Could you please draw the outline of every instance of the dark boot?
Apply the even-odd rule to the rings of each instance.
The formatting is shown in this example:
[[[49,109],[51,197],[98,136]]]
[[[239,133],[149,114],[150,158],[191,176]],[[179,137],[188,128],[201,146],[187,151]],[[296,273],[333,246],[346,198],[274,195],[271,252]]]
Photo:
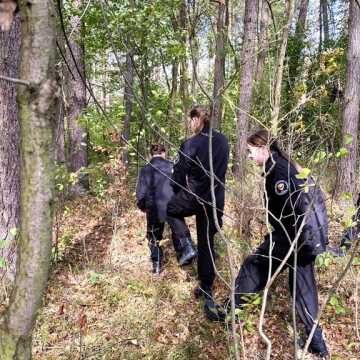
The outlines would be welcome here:
[[[194,295],[196,299],[201,299],[199,298],[203,297],[206,299],[212,299],[212,289],[210,286],[206,286],[198,285],[194,290]]]
[[[190,262],[197,256],[197,253],[193,246],[191,239],[192,238],[186,237],[180,239],[181,247],[182,254],[179,260],[179,265],[182,266],[189,263]]]
[[[322,331],[320,327],[318,327],[315,331],[309,346],[308,351],[313,354],[322,359],[326,359],[329,355],[326,345],[324,340]]]
[[[157,260],[154,260],[152,263],[153,267],[152,272],[154,275],[160,275],[160,274],[162,270],[162,263],[161,259]]]
[[[217,304],[211,299],[206,299],[205,302],[204,307],[204,311],[208,319],[211,321],[221,322],[225,322],[226,318],[226,312],[223,307]]]

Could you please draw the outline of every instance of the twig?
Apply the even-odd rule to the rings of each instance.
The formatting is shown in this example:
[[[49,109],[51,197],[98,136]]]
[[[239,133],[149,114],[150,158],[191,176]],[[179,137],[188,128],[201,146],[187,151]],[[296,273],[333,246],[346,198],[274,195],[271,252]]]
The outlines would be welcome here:
[[[0,74],[0,79],[4,80],[18,84],[28,86],[30,87],[31,86],[31,82],[25,80],[13,78],[1,75]]]

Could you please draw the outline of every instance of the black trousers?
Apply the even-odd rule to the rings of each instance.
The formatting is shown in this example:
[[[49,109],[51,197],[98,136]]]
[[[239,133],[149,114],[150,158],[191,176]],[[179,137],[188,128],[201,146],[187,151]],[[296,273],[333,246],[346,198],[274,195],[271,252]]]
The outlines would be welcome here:
[[[214,258],[214,236],[217,232],[214,220],[212,206],[200,204],[194,196],[183,191],[180,191],[172,197],[168,205],[167,211],[169,224],[171,221],[174,225],[173,227],[177,237],[190,237],[190,231],[185,221],[185,217],[196,216],[197,241],[198,251],[198,276],[200,284],[203,288],[211,288],[215,279]],[[222,213],[218,212],[217,214],[218,220],[221,226],[221,217]]]
[[[158,220],[157,212],[149,210],[146,214],[147,216],[147,235],[148,243],[150,251],[150,256],[152,261],[159,261],[163,258],[163,253],[162,248],[158,245],[163,238],[163,234],[164,228],[165,223]]]
[[[289,268],[289,285],[290,291],[293,297],[294,281],[294,272],[296,268],[296,296],[295,301],[297,314],[305,326],[307,333],[311,330],[318,313],[318,298],[317,289],[314,272],[314,264],[315,258],[305,258],[301,256],[301,252],[299,252],[297,258],[297,263],[295,269],[293,256],[291,255],[283,269]],[[268,280],[269,268],[269,253],[270,239],[268,234],[263,242],[258,248],[255,253],[247,257],[242,265],[236,280],[236,290],[235,301],[237,306],[241,305],[245,302],[242,298],[243,294],[257,293],[264,289]],[[271,271],[272,275],[276,271],[286,254],[289,247],[287,240],[282,236],[273,231],[272,240],[274,245],[272,253],[272,267]]]

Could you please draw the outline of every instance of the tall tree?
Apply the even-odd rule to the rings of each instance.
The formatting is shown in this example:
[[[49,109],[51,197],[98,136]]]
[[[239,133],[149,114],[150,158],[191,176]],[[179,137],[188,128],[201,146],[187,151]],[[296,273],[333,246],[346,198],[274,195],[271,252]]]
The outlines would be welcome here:
[[[284,64],[287,47],[288,40],[290,28],[292,21],[294,13],[295,4],[295,0],[289,0],[287,3],[287,13],[286,22],[283,31],[281,43],[276,64],[276,68],[274,88],[273,95],[272,103],[271,120],[271,129],[273,134],[276,135],[279,129],[279,119],[281,98],[281,94],[283,74]]]
[[[347,149],[348,156],[341,158],[338,173],[338,177],[336,193],[339,197],[343,192],[349,192],[354,196],[357,189],[357,174],[358,152],[358,129],[360,102],[360,9],[357,0],[350,0],[349,23],[349,40],[347,52],[347,64],[346,81],[344,93],[342,120],[342,147]]]
[[[213,96],[213,100],[211,116],[212,123],[215,128],[219,127],[221,123],[222,115],[223,104],[222,93],[225,81],[225,71],[226,49],[227,43],[228,11],[227,7],[228,5],[228,0],[218,1],[217,29],[216,34],[215,64],[214,73]]]
[[[1,360],[26,360],[31,359],[31,344],[32,332],[47,281],[51,256],[52,216],[51,206],[52,202],[54,162],[53,125],[55,121],[55,108],[58,89],[55,77],[55,63],[56,57],[54,11],[52,0],[32,0],[31,7],[25,0],[19,3],[22,22],[20,78],[29,82],[29,86],[22,86],[18,88],[18,97],[21,144],[21,199],[20,214],[21,218],[17,268],[16,276],[8,307],[0,321],[0,348]]]
[[[189,106],[188,102],[189,96],[189,84],[188,65],[186,53],[187,45],[187,0],[181,0],[179,16],[179,26],[182,33],[182,43],[185,50],[185,55],[180,57],[180,78],[179,93],[182,103],[183,113],[183,117],[185,121],[185,124],[187,124],[186,119],[188,118]],[[188,132],[188,126],[187,129]]]
[[[124,77],[125,82],[124,89],[124,98],[125,114],[123,120],[122,138],[128,141],[130,138],[131,130],[130,123],[131,125],[132,110],[134,98],[133,88],[134,82],[134,75],[133,56],[134,52],[131,48],[126,55],[126,71]],[[123,161],[126,166],[128,165],[128,152],[126,142],[124,145],[123,157]]]
[[[296,23],[295,34],[289,40],[288,57],[289,55],[289,70],[290,84],[292,85],[296,78],[298,73],[298,67],[301,60],[301,54],[304,48],[304,43],[306,31],[306,26],[309,0],[301,0],[299,6],[299,13],[298,18]]]
[[[19,229],[20,197],[20,146],[18,114],[18,109],[16,101],[16,87],[15,83],[5,80],[0,79],[0,185],[0,262],[5,264],[0,265],[0,278],[7,269],[7,277],[12,280],[15,275],[15,233],[12,229]],[[9,31],[0,31],[0,74],[12,78],[19,78],[20,46],[20,14],[16,15]]]
[[[321,23],[321,27],[323,34],[323,38],[324,46],[325,48],[329,45],[328,44],[330,38],[329,31],[329,25],[328,6],[328,1],[326,0],[320,0],[320,13]]]
[[[74,77],[70,76],[67,82],[67,100],[68,104],[67,113],[68,124],[69,162],[69,171],[76,172],[81,168],[87,166],[87,132],[79,125],[79,118],[86,105],[86,87],[84,83],[85,75],[84,48],[82,27],[82,21],[79,15],[72,15],[70,19],[71,36],[69,40],[70,48],[68,51],[69,66]],[[88,186],[86,176],[80,175],[78,183],[74,186],[72,190],[75,194],[79,194],[86,190]],[[76,9],[80,10],[82,6],[82,0],[74,0],[73,4]]]
[[[268,49],[268,41],[269,43],[268,34],[268,29],[270,17],[269,7],[266,0],[259,0],[258,13],[259,22],[260,26],[259,25],[258,44],[258,48],[259,48],[257,61],[256,72],[256,80],[259,81],[261,80]]]
[[[235,151],[235,174],[240,181],[243,177],[245,170],[246,138],[247,139],[249,128],[249,123],[248,114],[251,109],[251,103],[255,74],[256,58],[255,54],[256,44],[256,37],[257,33],[256,29],[257,23],[257,2],[252,0],[246,0],[245,3],[244,26],[244,32],[242,48],[242,65],[240,77],[240,90],[238,106],[237,123],[237,139]]]

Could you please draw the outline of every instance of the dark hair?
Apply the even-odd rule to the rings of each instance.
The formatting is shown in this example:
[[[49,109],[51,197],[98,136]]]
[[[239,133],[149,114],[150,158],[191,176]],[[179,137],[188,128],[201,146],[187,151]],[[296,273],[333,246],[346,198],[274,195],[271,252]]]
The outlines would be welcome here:
[[[275,138],[273,138],[268,130],[262,129],[254,133],[247,138],[247,144],[257,147],[268,146],[270,150],[276,152],[294,166],[297,171],[301,171],[301,166],[296,162],[289,157],[280,147],[277,142]]]
[[[150,147],[150,152],[152,156],[155,155],[159,155],[164,152],[166,151],[165,146],[162,144],[152,144]]]
[[[191,109],[190,114],[189,112],[190,118],[198,117],[202,120],[204,124],[208,124],[210,121],[210,114],[208,110],[204,107],[200,105],[197,105]]]

